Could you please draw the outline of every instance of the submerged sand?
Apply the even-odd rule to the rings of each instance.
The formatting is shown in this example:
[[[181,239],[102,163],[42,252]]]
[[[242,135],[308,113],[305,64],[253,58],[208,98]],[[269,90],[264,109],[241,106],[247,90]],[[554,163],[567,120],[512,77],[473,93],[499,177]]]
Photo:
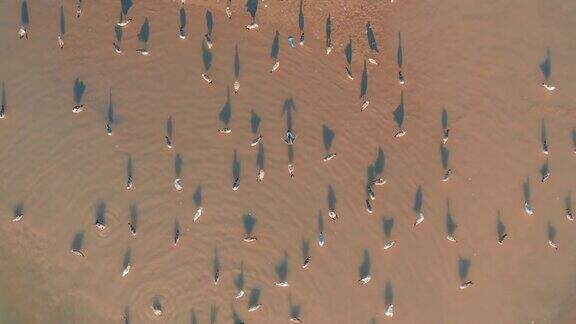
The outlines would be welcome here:
[[[118,18],[118,1],[85,2],[81,19],[75,18],[73,3],[65,2],[66,29],[64,50],[57,47],[59,4],[48,1],[30,1],[30,39],[18,40],[19,2],[0,1],[0,79],[6,83],[7,117],[0,121],[0,306],[2,323],[87,323],[120,322],[127,308],[132,323],[191,323],[191,317],[208,324],[214,306],[216,323],[230,323],[234,313],[247,323],[287,323],[293,306],[304,323],[362,323],[394,321],[404,323],[571,323],[574,319],[575,224],[566,219],[564,202],[576,183],[573,129],[576,125],[573,94],[576,46],[569,31],[576,15],[576,4],[565,1],[394,1],[306,1],[306,44],[293,50],[286,41],[289,34],[298,37],[298,1],[262,1],[258,10],[258,30],[244,30],[250,19],[240,2],[233,1],[233,20],[224,16],[225,1],[187,1],[187,40],[178,39],[178,2],[139,0],[129,13],[135,20],[123,30],[123,56],[113,53],[114,25]],[[364,24],[370,19],[380,47],[379,65],[367,65],[369,108],[361,114],[360,77],[368,50]],[[202,44],[207,7],[214,13],[213,86],[203,82]],[[216,133],[224,124],[218,118],[234,81],[234,46],[239,45],[241,90],[231,97],[230,135]],[[285,102],[294,102],[293,129],[299,137],[294,145],[295,178],[288,176],[289,148],[281,139],[286,131]],[[376,163],[388,184],[377,188],[372,215],[365,211],[367,169]],[[444,183],[440,153],[442,108],[448,112],[451,179]],[[250,147],[252,111],[261,118],[260,131],[263,136],[265,179],[258,183],[257,147]],[[551,48],[553,93],[543,90],[539,65],[546,53]],[[150,22],[149,57],[139,56],[137,33],[146,16]],[[72,115],[74,79],[85,81],[84,112]],[[397,129],[392,112],[399,104],[403,90],[406,137],[394,138]],[[335,159],[324,164],[323,124],[335,133],[330,152],[338,153]],[[329,13],[333,18],[334,51],[325,56],[324,22]],[[276,29],[280,34],[280,69],[272,74],[270,51]],[[422,210],[427,220],[413,229],[415,196],[420,185],[423,193]],[[254,215],[256,242],[244,243],[243,215]],[[352,38],[354,82],[346,79],[344,46]],[[459,260],[470,262],[466,278],[474,282],[473,287],[460,291]],[[402,33],[404,86],[397,82],[398,31]],[[250,289],[260,289],[262,309],[247,313]],[[528,177],[534,216],[524,213],[523,183]],[[276,287],[277,270],[286,259],[289,288]],[[246,296],[236,301],[235,279],[243,266]],[[241,188],[232,192],[234,151],[240,164]],[[458,243],[446,241],[448,201]],[[107,136],[105,126],[111,93],[114,115],[113,136]],[[367,253],[372,279],[366,286],[358,284]],[[182,192],[174,189],[176,156],[181,157]],[[329,188],[333,188],[338,221],[328,219]],[[499,211],[509,237],[502,246],[497,244]],[[69,253],[76,235],[81,235],[84,259]],[[167,119],[173,122],[173,149],[164,146]],[[541,153],[541,124],[544,119],[550,155]],[[127,160],[132,159],[134,190],[126,190]],[[546,183],[540,183],[540,167],[547,160],[552,174]],[[303,271],[303,242],[309,242],[311,264]],[[319,215],[323,220],[326,245],[317,246]],[[197,223],[192,221],[200,191],[204,213]],[[162,316],[155,316],[150,307],[156,297],[164,307]],[[220,267],[219,285],[212,284],[215,253]],[[24,218],[13,224],[13,210],[22,203]],[[127,223],[137,214],[137,236],[131,236]],[[127,253],[133,266],[126,278],[121,275]],[[100,209],[107,227],[100,231],[94,224]],[[383,316],[387,302],[394,302],[394,319]],[[177,247],[172,245],[176,223],[183,234]],[[385,236],[384,221],[394,219],[389,237]],[[385,252],[383,244],[393,238],[398,244]],[[559,249],[547,245],[551,231]],[[375,163],[381,148],[385,160]]]

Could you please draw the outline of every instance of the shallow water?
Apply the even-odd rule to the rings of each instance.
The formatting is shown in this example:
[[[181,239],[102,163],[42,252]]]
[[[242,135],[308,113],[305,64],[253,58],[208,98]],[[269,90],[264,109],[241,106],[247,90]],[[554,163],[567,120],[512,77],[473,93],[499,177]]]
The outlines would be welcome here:
[[[576,125],[573,70],[576,47],[568,32],[576,12],[576,4],[559,1],[520,1],[490,2],[452,1],[417,3],[397,0],[393,5],[369,1],[305,4],[306,45],[292,50],[285,39],[297,34],[299,1],[261,2],[258,14],[259,30],[247,31],[243,27],[251,18],[235,2],[233,20],[225,19],[223,2],[186,4],[188,39],[179,40],[179,4],[165,1],[138,2],[129,12],[134,21],[123,30],[122,57],[111,50],[119,7],[116,1],[84,2],[82,18],[75,18],[73,5],[65,3],[66,29],[64,50],[57,47],[60,6],[44,1],[30,2],[30,40],[18,40],[19,3],[0,2],[0,79],[6,83],[7,118],[0,121],[0,207],[2,211],[0,280],[2,307],[12,310],[15,318],[1,322],[82,323],[118,322],[127,307],[132,322],[190,323],[193,312],[200,323],[209,322],[213,305],[218,323],[231,321],[233,311],[249,323],[287,323],[292,299],[305,323],[369,323],[372,318],[385,322],[386,284],[393,288],[394,320],[404,323],[546,323],[571,322],[575,256],[574,225],[564,217],[564,198],[576,182],[571,131]],[[371,20],[380,51],[378,66],[368,64],[368,109],[361,113],[360,82],[366,45],[365,20]],[[214,12],[212,86],[203,81],[202,35],[206,32],[205,5]],[[375,162],[388,183],[375,189],[374,214],[365,212],[367,169]],[[240,61],[240,93],[230,95],[230,135],[216,133],[225,124],[218,118],[234,81],[236,44]],[[441,109],[448,110],[450,180],[444,184],[439,145],[442,137]],[[258,183],[257,147],[252,147],[251,111],[261,118],[259,133],[263,135],[265,179]],[[551,47],[554,94],[542,89],[538,64],[544,59],[547,47]],[[297,140],[293,147],[295,178],[288,174],[289,149],[281,139],[285,134],[289,115]],[[149,57],[137,55],[138,33],[146,16],[150,19]],[[329,56],[324,55],[324,23],[331,6],[335,47]],[[75,78],[85,82],[84,112],[73,115]],[[404,92],[404,138],[394,138],[397,128],[392,114]],[[331,150],[339,155],[324,164],[323,124],[335,132]],[[396,61],[398,31],[402,31],[404,86],[398,85]],[[354,82],[346,79],[344,46],[352,36]],[[243,215],[254,215],[256,242],[244,243]],[[425,222],[413,229],[415,196],[420,185]],[[276,287],[277,269],[287,254],[289,288]],[[261,289],[262,309],[248,314],[248,296],[251,288]],[[475,286],[460,291],[459,260],[469,260],[468,278]],[[269,57],[276,29],[280,32],[279,70],[269,74],[275,59]],[[533,217],[524,214],[522,182],[529,176]],[[246,296],[237,301],[234,281],[243,262]],[[366,250],[373,279],[365,286],[358,284]],[[458,243],[446,241],[448,200]],[[550,155],[541,154],[540,129],[542,118],[546,123]],[[502,247],[497,244],[498,209],[509,236]],[[182,192],[174,190],[176,155],[181,155]],[[232,192],[234,151],[239,162],[240,189]],[[303,271],[302,240],[310,241],[311,265]],[[79,233],[85,258],[72,255],[69,248]],[[171,116],[174,148],[165,148],[166,122]],[[319,212],[323,219],[326,244],[320,248],[317,243]],[[548,158],[551,172],[548,182],[540,184],[540,167]],[[113,137],[105,135],[111,94],[113,110]],[[215,250],[220,264],[220,282],[216,287],[212,282]],[[548,247],[548,225],[555,227],[558,251]],[[126,277],[121,277],[125,255],[130,250],[132,269]],[[128,159],[132,161],[134,188],[126,191]],[[13,208],[22,203],[24,219],[12,224]],[[385,237],[383,217],[395,219],[389,239]],[[149,308],[157,297],[164,311],[159,318]],[[138,236],[132,237],[127,224],[135,214]],[[175,221],[183,234],[177,247],[173,246]],[[204,215],[193,224],[197,201],[201,200]],[[340,219],[333,221],[328,218],[329,204],[334,204]],[[94,224],[99,212],[108,226],[102,232]],[[398,242],[391,250],[381,249],[390,238]],[[291,99],[296,109],[282,113]],[[385,161],[376,163],[379,148]]]

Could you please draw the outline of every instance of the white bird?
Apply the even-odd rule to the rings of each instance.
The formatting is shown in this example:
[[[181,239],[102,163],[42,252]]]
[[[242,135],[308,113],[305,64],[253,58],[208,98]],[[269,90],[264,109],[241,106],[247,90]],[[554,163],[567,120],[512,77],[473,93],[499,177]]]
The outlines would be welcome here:
[[[146,49],[136,49],[136,52],[140,53],[141,55],[146,56],[150,55],[150,52]]]
[[[394,307],[393,304],[389,304],[386,309],[385,314],[388,317],[393,317],[394,313],[393,314],[394,310],[393,312]]]
[[[129,272],[131,268],[131,265],[129,264],[127,264],[122,273],[122,277],[125,277]]]
[[[331,219],[335,220],[338,219],[338,216],[334,210],[330,210],[328,213],[328,215]]]
[[[181,191],[183,188],[182,180],[179,178],[178,178],[174,180],[174,186],[176,190]]]
[[[246,26],[247,31],[248,30],[256,29],[260,26],[256,23],[252,23],[252,24]]]
[[[250,145],[252,146],[250,147],[253,147],[257,145],[262,139],[262,135],[259,135],[259,136],[253,139]]]
[[[546,82],[545,81],[542,85],[546,90],[551,91],[552,91],[556,89],[556,87]]]
[[[132,18],[127,18],[129,19],[124,19],[118,22],[117,23],[118,26],[123,27],[127,26],[132,20]]]
[[[79,113],[83,111],[84,109],[84,105],[82,104],[77,104],[79,105],[75,105],[72,110],[73,113]]]
[[[396,137],[403,137],[406,133],[407,132],[401,129],[393,136]]]
[[[258,175],[257,180],[259,181],[263,181],[265,175],[265,171],[262,169],[260,169],[258,173]]]
[[[359,282],[363,284],[367,284],[371,279],[371,275],[367,274],[369,275],[367,275],[364,277],[360,279],[359,278]]]
[[[201,216],[203,211],[203,207],[201,206],[199,206],[196,211],[193,218],[193,222],[196,222]]]
[[[385,244],[383,248],[385,250],[392,248],[396,243],[396,241],[395,240],[391,240],[386,243]]]
[[[231,133],[231,129],[229,127],[226,127],[218,129],[218,132],[222,134],[227,134]]]
[[[324,163],[325,162],[329,161],[337,156],[337,154],[335,153],[328,153],[323,159]]]
[[[258,304],[251,306],[248,310],[248,312],[252,312],[257,310],[263,305],[259,304]]]
[[[376,65],[378,65],[378,62],[373,58],[368,58],[369,63]]]
[[[368,101],[370,100],[365,100],[367,101],[364,101],[361,107],[361,111],[363,111],[368,107],[370,102]]]
[[[281,282],[276,282],[275,285],[281,287],[288,287],[289,285],[287,281],[279,281]]]
[[[234,89],[234,93],[238,93],[238,92],[240,88],[240,84],[238,80],[237,79],[234,83],[233,87]]]
[[[532,208],[528,202],[525,202],[524,207],[525,207],[525,211],[528,215],[532,215],[534,212]]]
[[[275,71],[279,68],[280,64],[279,61],[276,61],[273,66],[270,72],[271,72],[271,73]]]
[[[461,289],[465,289],[472,286],[473,284],[473,282],[471,281],[467,281],[462,283],[461,283],[459,287]]]
[[[212,78],[206,73],[202,73],[201,75],[204,80],[209,84],[212,84],[213,82]]]
[[[245,293],[244,290],[241,289],[241,291],[240,289],[235,297],[235,299],[238,299],[244,296]]]
[[[424,214],[422,212],[418,212],[416,218],[416,222],[415,220],[414,226],[416,226],[423,222],[424,220]]]

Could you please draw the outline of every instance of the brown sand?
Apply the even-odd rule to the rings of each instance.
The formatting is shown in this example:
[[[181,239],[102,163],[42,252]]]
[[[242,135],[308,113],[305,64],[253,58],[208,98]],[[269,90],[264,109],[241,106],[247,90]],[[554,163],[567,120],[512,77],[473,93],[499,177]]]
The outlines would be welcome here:
[[[119,1],[85,1],[82,18],[76,19],[71,1],[65,3],[67,29],[63,51],[57,45],[59,3],[48,1],[30,1],[30,40],[18,40],[19,2],[0,1],[0,79],[7,83],[8,117],[0,122],[0,214],[0,310],[8,310],[1,323],[118,323],[127,306],[133,323],[190,323],[193,311],[201,324],[210,322],[210,306],[216,306],[218,323],[230,323],[233,308],[246,323],[288,323],[290,298],[300,306],[303,323],[354,323],[385,322],[385,284],[392,285],[396,323],[571,323],[574,319],[575,225],[564,218],[564,197],[576,184],[571,130],[576,126],[573,95],[576,46],[571,33],[576,12],[576,4],[568,1],[401,1],[307,1],[306,6],[306,46],[290,49],[285,38],[290,34],[297,37],[298,1],[262,1],[258,14],[259,30],[245,31],[249,18],[239,1],[234,1],[234,17],[228,22],[223,13],[225,1],[187,1],[188,40],[178,40],[178,3],[169,1],[138,1],[129,14],[136,20],[124,29],[123,57],[111,51]],[[371,19],[381,50],[378,66],[368,65],[370,107],[360,114],[359,84],[363,54],[368,53],[364,25]],[[217,135],[218,114],[226,100],[226,87],[233,85],[234,44],[240,46],[240,93],[232,96],[231,135]],[[386,186],[377,187],[373,214],[367,214],[364,205],[367,167],[375,160],[379,146],[384,150]],[[201,47],[206,6],[214,9],[213,86],[203,82]],[[289,179],[282,107],[287,97],[294,100],[295,159],[296,177]],[[261,115],[266,177],[257,183],[256,148],[251,148],[250,110]],[[449,111],[451,180],[443,184],[439,149],[442,107]],[[247,313],[248,296],[236,301],[234,280],[243,261],[247,295],[252,288],[262,289],[260,311]],[[539,65],[548,46],[552,52],[552,80],[559,87],[553,94],[542,89]],[[87,83],[84,113],[71,114],[73,80],[78,77]],[[137,55],[137,33],[145,17],[151,20],[150,57]],[[404,89],[406,137],[396,138],[392,112]],[[334,129],[334,160],[323,164],[322,124]],[[324,24],[328,12],[334,17],[335,49],[329,57],[324,54]],[[343,47],[350,36],[354,43],[354,82],[345,77]],[[403,34],[405,86],[398,86],[396,61],[397,33]],[[425,222],[414,230],[414,197],[419,184],[423,189]],[[458,258],[470,259],[469,279],[475,282],[471,289],[459,290]],[[280,69],[271,75],[270,47],[276,28],[280,33]],[[365,248],[370,254],[372,281],[363,287],[357,282]],[[117,116],[113,137],[104,134],[110,87]],[[288,256],[288,288],[275,287],[276,268],[286,252]],[[399,241],[393,249],[384,252],[383,217],[395,217],[391,238]],[[256,242],[244,244],[243,214],[254,213]],[[446,240],[446,199],[450,200],[458,244]],[[523,213],[522,183],[529,176],[534,216]],[[233,150],[241,161],[241,186],[237,192],[231,191]],[[327,218],[327,186],[335,188],[339,221]],[[173,189],[175,153],[182,155],[183,192]],[[83,259],[68,252],[74,235],[84,231]],[[169,151],[163,143],[167,117],[174,120],[174,148]],[[194,224],[194,191],[201,185],[204,215]],[[541,154],[540,120],[546,119],[550,156]],[[503,246],[497,245],[497,210],[510,236]],[[94,225],[98,203],[104,203],[107,228],[101,232]],[[138,235],[132,238],[127,225],[132,204],[138,212]],[[133,157],[135,189],[126,191],[126,161]],[[311,265],[302,271],[302,239],[310,241]],[[120,277],[125,251],[131,250],[133,268],[126,278]],[[552,174],[547,184],[540,183],[539,168],[548,157]],[[547,224],[556,228],[559,251],[547,246]],[[318,213],[324,218],[326,246],[317,245]],[[221,263],[220,284],[212,284],[215,248]],[[25,218],[12,224],[12,208],[22,202]],[[178,247],[172,245],[175,220],[179,221],[183,234]],[[158,296],[165,312],[157,318],[149,307]]]

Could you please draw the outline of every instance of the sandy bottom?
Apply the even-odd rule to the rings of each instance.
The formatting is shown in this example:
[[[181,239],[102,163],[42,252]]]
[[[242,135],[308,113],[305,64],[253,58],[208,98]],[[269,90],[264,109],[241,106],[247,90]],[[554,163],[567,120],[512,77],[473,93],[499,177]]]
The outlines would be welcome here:
[[[245,31],[249,16],[235,0],[233,20],[224,17],[224,2],[187,1],[187,40],[178,39],[178,2],[138,1],[128,14],[135,20],[124,29],[121,56],[113,52],[114,24],[118,18],[118,1],[85,1],[82,18],[75,18],[72,2],[65,2],[65,49],[57,47],[59,6],[49,1],[30,1],[30,39],[18,40],[19,2],[0,1],[0,80],[5,82],[6,116],[0,123],[0,323],[119,323],[126,311],[133,323],[224,323],[242,320],[247,323],[288,323],[291,313],[307,323],[573,323],[576,252],[576,225],[565,217],[565,201],[576,184],[573,130],[576,125],[574,108],[576,44],[572,34],[576,3],[558,0],[460,1],[323,1],[306,3],[306,44],[293,49],[287,43],[288,34],[298,37],[298,1],[265,1],[260,4],[257,30]],[[364,24],[371,20],[380,49],[378,65],[366,64],[368,109],[360,113],[362,75],[368,52]],[[210,86],[200,76],[204,70],[202,46],[207,8],[212,10],[214,23]],[[450,180],[442,183],[442,109],[447,111]],[[552,81],[558,87],[552,94],[543,88],[539,65],[551,49]],[[137,33],[146,16],[150,22],[149,57],[139,55]],[[366,184],[371,174],[388,182],[374,188],[373,214],[366,213]],[[330,11],[334,19],[334,51],[325,56],[324,21]],[[73,115],[75,79],[85,82],[84,111]],[[406,136],[397,138],[393,112],[401,103],[402,92]],[[353,38],[352,81],[346,77],[344,47],[349,38]],[[270,55],[276,29],[279,33],[279,70],[269,73],[275,60]],[[398,84],[398,31],[402,36],[404,86]],[[240,92],[233,94],[235,46],[238,50]],[[288,127],[298,135],[293,147],[282,141]],[[245,296],[235,300],[239,275],[243,277]],[[550,154],[543,155],[541,140],[543,122]],[[541,167],[547,162],[551,174],[547,182],[541,183]],[[113,136],[106,136],[106,122],[111,104]],[[253,243],[242,242],[253,220],[252,236],[259,238]],[[523,204],[527,193],[535,214],[526,215]],[[166,128],[172,128],[172,149],[165,147]],[[414,229],[417,208],[427,219]],[[394,303],[394,318],[383,315],[388,303]],[[503,245],[497,244],[499,229],[509,235]],[[200,220],[192,222],[197,206],[204,207]],[[157,317],[150,308],[157,301],[163,313]],[[373,279],[364,286],[357,281],[366,273]],[[459,290],[460,282],[473,280],[472,288]],[[183,190],[174,189],[174,178],[182,178]],[[72,246],[82,249],[84,258],[71,254]],[[266,171],[264,181],[256,181],[260,166]],[[126,190],[128,172],[132,173],[133,189]],[[318,231],[323,230],[325,246],[318,246]],[[328,217],[330,207],[340,216],[335,222]],[[332,161],[322,162],[326,153],[338,153]],[[251,300],[264,306],[249,313]],[[232,133],[219,135],[227,120]],[[295,178],[288,176],[290,159],[295,167]],[[121,277],[126,261],[132,265],[127,276]],[[238,191],[231,190],[236,176],[241,179]],[[382,249],[389,240],[397,240],[393,249]],[[107,225],[102,231],[94,225],[98,218]],[[249,143],[261,133],[261,147]],[[182,234],[177,247],[173,244],[176,230]],[[20,222],[11,222],[16,212],[24,214]],[[213,283],[215,268],[220,272],[218,286]],[[457,243],[446,240],[447,232],[453,232]],[[130,235],[129,221],[136,227],[137,236]],[[289,287],[276,287],[275,282],[287,280]],[[306,256],[311,256],[308,268],[301,269]],[[547,245],[550,238],[558,245],[558,251]]]

